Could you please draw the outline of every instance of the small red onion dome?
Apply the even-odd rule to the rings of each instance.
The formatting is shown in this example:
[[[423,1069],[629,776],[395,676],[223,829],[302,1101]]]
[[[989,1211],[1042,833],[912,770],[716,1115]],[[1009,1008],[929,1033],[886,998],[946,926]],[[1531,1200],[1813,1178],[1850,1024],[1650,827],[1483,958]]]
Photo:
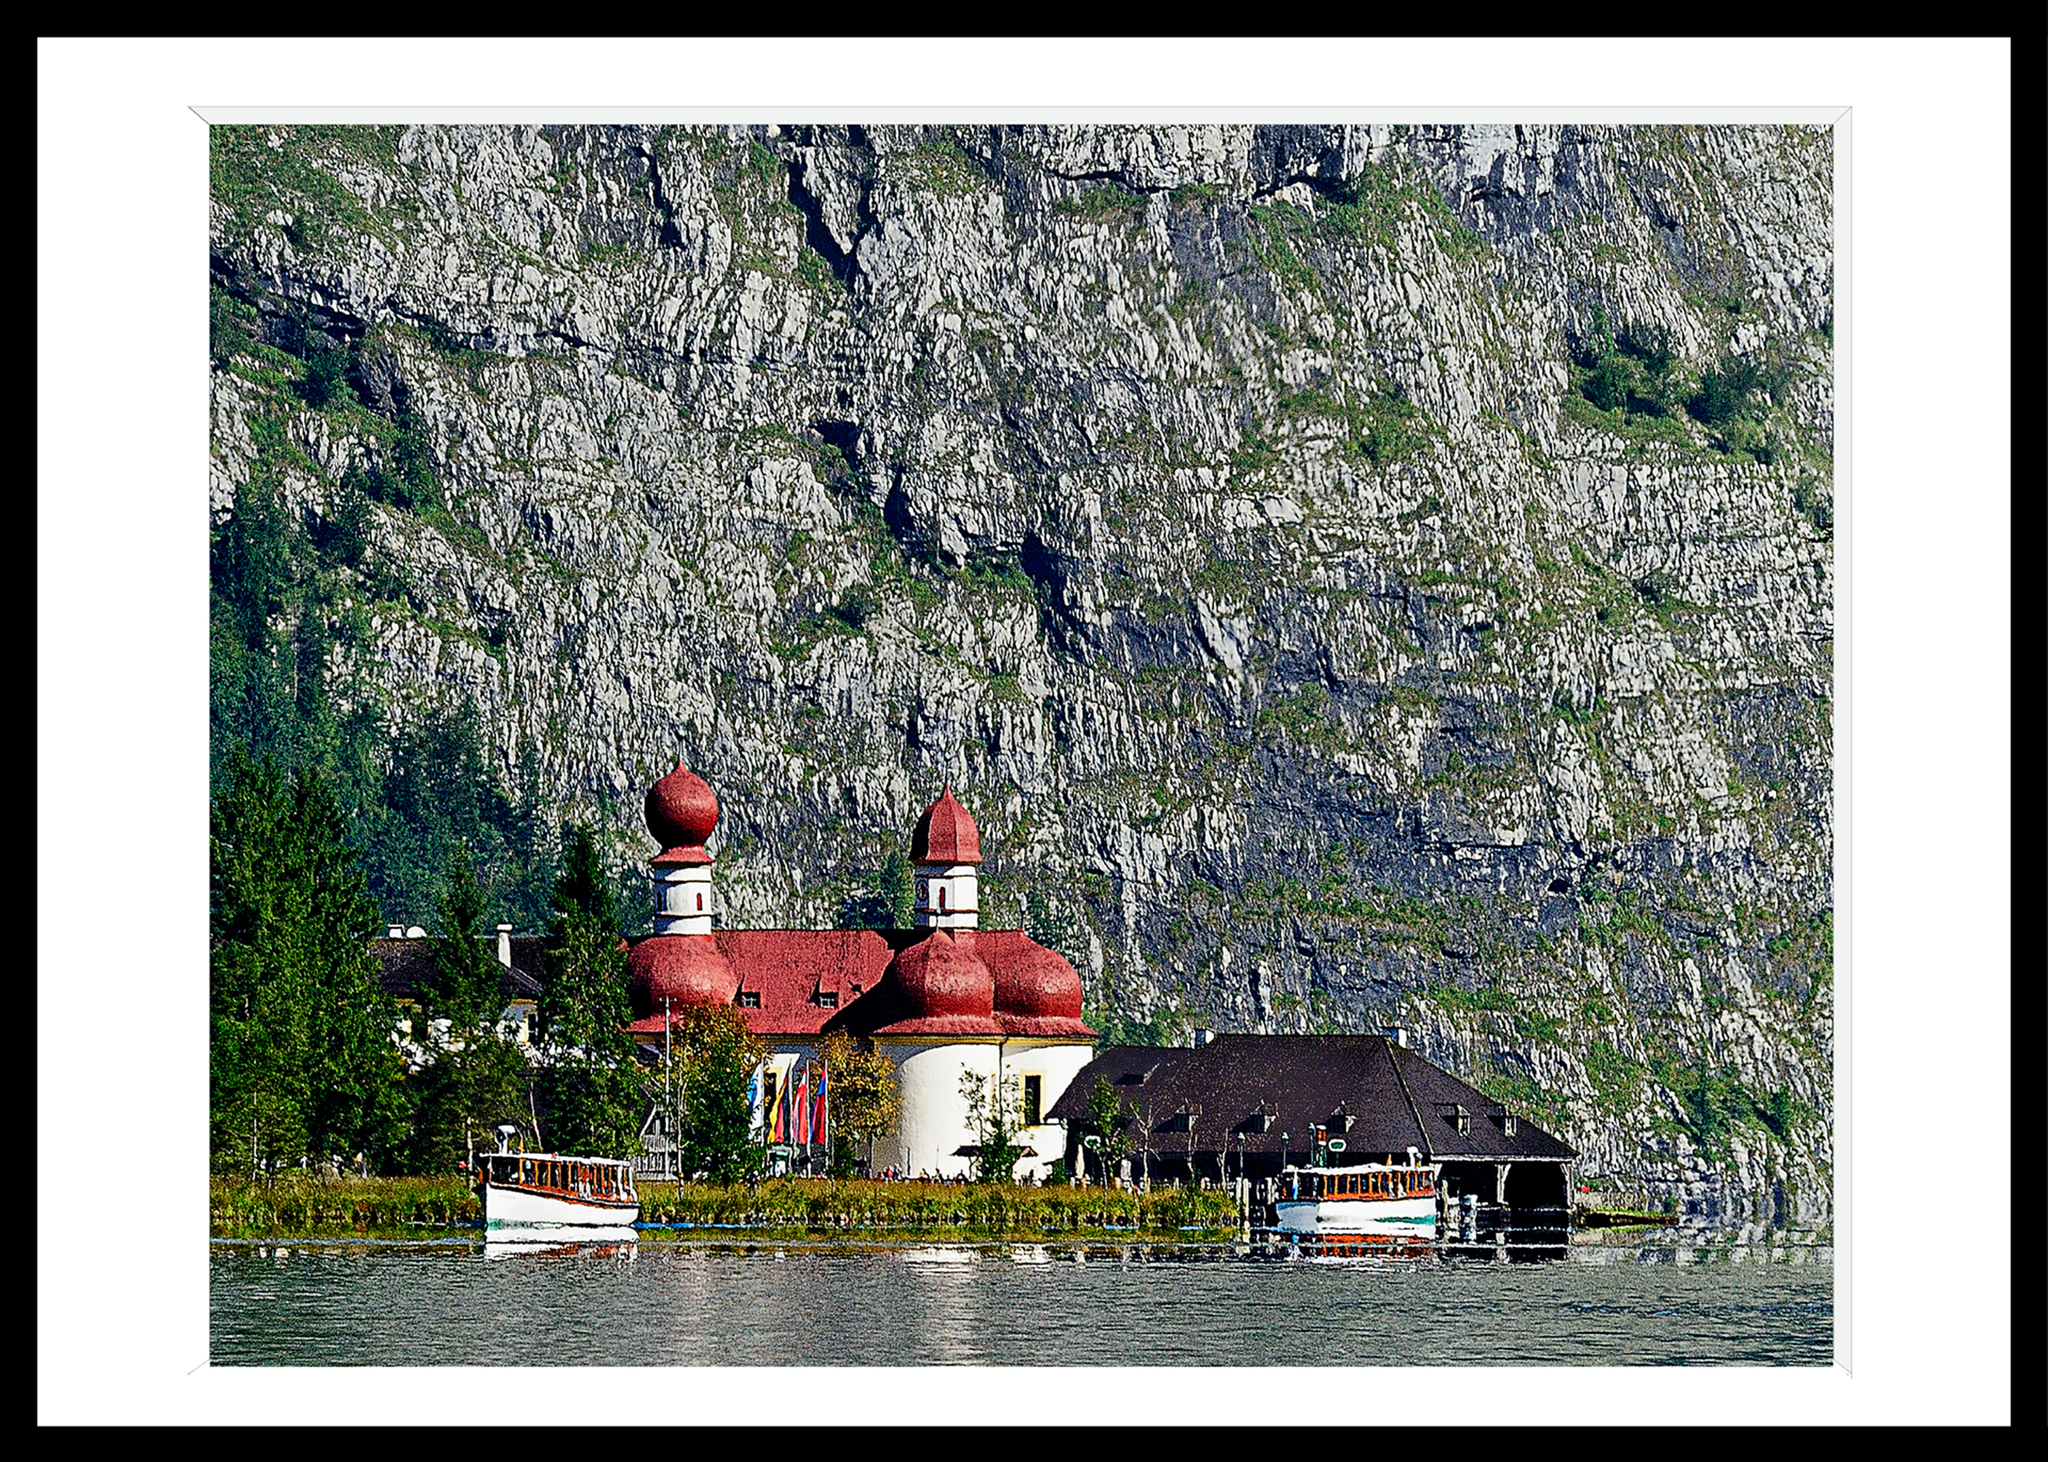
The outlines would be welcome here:
[[[948,784],[937,799],[924,811],[914,830],[910,851],[911,861],[918,863],[943,864],[979,864],[982,860],[977,827],[973,818],[954,797]]]
[[[995,1005],[1005,1014],[1036,1018],[1081,1019],[1083,996],[1082,980],[1067,960],[1057,952],[1027,939],[1018,939],[1018,946],[995,966]]]
[[[711,934],[650,936],[631,947],[627,960],[629,1000],[636,1020],[661,1015],[665,997],[672,1012],[694,1006],[731,1004],[736,996],[740,980]]]
[[[949,1017],[990,1018],[994,1007],[994,978],[986,965],[944,930],[936,930],[928,937],[897,953],[886,972],[893,980],[904,1016],[910,1019],[929,1019]]]
[[[650,788],[645,799],[645,819],[650,832],[664,850],[649,862],[658,865],[710,864],[711,858],[703,846],[716,826],[721,809],[709,785],[679,762],[673,770]]]

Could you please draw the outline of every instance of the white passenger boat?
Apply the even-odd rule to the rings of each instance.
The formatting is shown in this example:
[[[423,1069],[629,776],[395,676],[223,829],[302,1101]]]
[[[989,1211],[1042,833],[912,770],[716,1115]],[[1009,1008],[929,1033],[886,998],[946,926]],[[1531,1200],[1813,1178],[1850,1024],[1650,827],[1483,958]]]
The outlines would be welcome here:
[[[560,1231],[563,1238],[584,1237],[587,1230],[621,1230],[629,1239],[640,1210],[630,1162],[596,1157],[506,1151],[502,1148],[478,1159],[486,1230]]]
[[[1288,1237],[1353,1238],[1423,1245],[1435,1241],[1437,1225],[1437,1165],[1362,1164],[1343,1167],[1285,1168],[1281,1175],[1281,1191],[1275,1203],[1277,1232]]]

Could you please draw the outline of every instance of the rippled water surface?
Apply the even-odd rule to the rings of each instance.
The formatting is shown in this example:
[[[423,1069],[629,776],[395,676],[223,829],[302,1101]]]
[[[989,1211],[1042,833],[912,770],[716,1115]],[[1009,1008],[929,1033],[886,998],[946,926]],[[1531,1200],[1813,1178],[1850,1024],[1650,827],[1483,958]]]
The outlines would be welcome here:
[[[452,1241],[435,1244],[214,1244],[210,1264],[211,1356],[214,1365],[1156,1365],[1827,1364],[1832,1360],[1833,1272],[1826,1250],[1757,1248],[1707,1254],[1600,1247],[1541,1264],[1419,1257],[1313,1258],[1226,1248],[992,1246],[863,1250],[651,1243],[552,1253]]]

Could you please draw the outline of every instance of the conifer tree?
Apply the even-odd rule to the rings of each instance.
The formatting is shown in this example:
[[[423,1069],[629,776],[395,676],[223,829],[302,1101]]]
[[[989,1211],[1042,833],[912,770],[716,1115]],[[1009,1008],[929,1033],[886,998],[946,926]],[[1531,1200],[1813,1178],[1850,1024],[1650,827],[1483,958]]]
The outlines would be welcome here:
[[[532,1132],[531,1070],[523,1050],[498,1028],[500,967],[483,934],[489,901],[465,848],[459,845],[441,900],[441,933],[432,941],[433,978],[421,993],[415,1039],[425,1050],[425,1061],[410,1081],[417,1109],[408,1156],[414,1172],[450,1172],[487,1143],[493,1127],[508,1122]]]
[[[382,1164],[402,1128],[399,1059],[390,1039],[395,1012],[378,985],[365,943],[377,922],[330,789],[316,771],[288,781],[267,758],[258,763],[239,745],[230,751],[212,811],[211,1048],[212,1145],[216,1167],[229,1171],[273,1168],[307,1158],[354,1157]]]
[[[616,902],[610,880],[588,827],[572,827],[563,866],[552,897],[554,911],[540,1001],[540,1028],[546,1066],[538,1079],[547,1140],[555,1150],[619,1156],[638,1150],[638,1133],[646,1099],[646,1083],[625,1027],[630,1019]]]

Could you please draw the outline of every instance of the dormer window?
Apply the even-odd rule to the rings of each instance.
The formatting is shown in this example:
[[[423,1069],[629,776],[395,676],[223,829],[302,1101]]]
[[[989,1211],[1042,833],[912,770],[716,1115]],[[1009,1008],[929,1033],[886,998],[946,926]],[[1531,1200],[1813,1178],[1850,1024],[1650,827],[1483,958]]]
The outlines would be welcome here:
[[[755,990],[742,990],[737,994],[735,1003],[737,1007],[747,1009],[758,1009],[761,1005],[760,992]]]
[[[820,990],[814,996],[815,1003],[822,1008],[829,1009],[836,1009],[839,1004],[839,996],[837,992]]]

